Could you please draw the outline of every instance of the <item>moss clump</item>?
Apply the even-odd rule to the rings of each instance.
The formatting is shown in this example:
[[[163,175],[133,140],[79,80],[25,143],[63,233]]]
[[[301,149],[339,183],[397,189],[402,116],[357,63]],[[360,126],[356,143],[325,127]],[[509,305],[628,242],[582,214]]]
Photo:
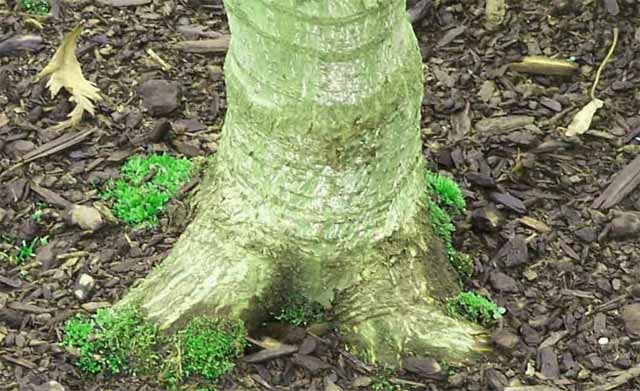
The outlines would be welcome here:
[[[306,326],[313,323],[324,321],[324,309],[319,303],[308,300],[306,297],[300,294],[294,294],[289,296],[284,305],[280,308],[280,312],[274,315],[274,318],[279,321],[289,323],[295,326]]]
[[[464,210],[465,206],[465,202],[461,192],[457,184],[451,179],[428,171],[426,175],[428,190],[433,199],[430,199],[428,205],[435,234],[442,239],[445,244],[449,261],[461,277],[466,278],[470,277],[473,273],[474,262],[468,255],[458,251],[454,247],[452,241],[452,236],[455,231],[455,227],[452,221],[452,216],[459,216]]]
[[[246,342],[246,331],[242,322],[224,321],[206,318],[194,318],[187,326],[170,337],[161,335],[156,325],[145,320],[139,310],[130,307],[114,311],[110,309],[99,310],[93,317],[77,316],[67,321],[63,344],[76,349],[79,355],[75,364],[84,372],[94,374],[123,374],[154,375],[157,368],[162,368],[161,382],[165,386],[174,389],[194,377],[200,377],[209,381],[217,379],[232,369],[235,361],[243,352]]]
[[[449,315],[464,318],[477,323],[485,325],[489,325],[496,322],[506,311],[504,307],[499,307],[492,301],[484,297],[473,292],[462,292],[457,296],[448,300],[447,307]]]
[[[94,374],[103,373],[117,374],[135,371],[139,373],[147,373],[157,365],[160,356],[154,351],[161,339],[156,326],[145,321],[139,311],[132,308],[126,308],[116,313],[109,309],[99,309],[94,317],[76,316],[68,321],[65,330],[64,345],[76,348],[80,355],[76,364],[82,371]]]
[[[452,179],[428,171],[426,175],[427,180],[427,184],[432,193],[435,197],[438,204],[448,208],[456,215],[457,215],[463,211],[466,205],[459,187]]]
[[[147,373],[159,363],[159,356],[155,351],[161,340],[155,325],[145,321],[139,311],[132,308],[127,308],[116,313],[109,309],[99,309],[94,317],[76,316],[67,322],[65,329],[64,345],[76,348],[80,354],[76,364],[81,370],[92,374],[105,373],[115,374],[132,372],[141,373]]]
[[[36,15],[47,15],[50,10],[50,3],[46,0],[19,0],[18,3],[23,10],[28,13]]]
[[[190,171],[192,164],[188,159],[178,159],[165,154],[146,157],[134,157],[128,160],[122,168],[120,178],[107,184],[107,189],[102,193],[103,198],[113,202],[113,209],[114,215],[129,224],[138,225],[144,223],[150,226],[156,225],[158,221],[158,215],[164,206],[190,178]]]
[[[246,345],[246,330],[242,322],[225,321],[201,317],[197,317],[175,335],[174,340],[175,350],[166,362],[163,371],[163,379],[168,386],[175,387],[189,378],[194,376],[209,380],[215,380],[232,370],[235,366],[234,361],[241,356]]]

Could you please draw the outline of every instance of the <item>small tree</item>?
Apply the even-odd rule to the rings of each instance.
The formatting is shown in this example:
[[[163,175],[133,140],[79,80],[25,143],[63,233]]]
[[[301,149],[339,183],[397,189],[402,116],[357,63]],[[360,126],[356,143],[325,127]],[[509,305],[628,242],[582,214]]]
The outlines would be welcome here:
[[[138,305],[164,329],[177,329],[197,315],[243,319],[250,328],[281,303],[282,296],[294,292],[322,305],[331,306],[341,331],[351,348],[371,361],[397,365],[402,354],[428,354],[454,363],[471,359],[486,350],[486,334],[475,324],[447,317],[443,300],[459,293],[458,277],[447,261],[446,250],[431,230],[420,129],[420,112],[423,93],[422,64],[415,36],[404,10],[405,0],[225,0],[232,37],[225,65],[228,105],[221,146],[196,198],[197,215],[176,244],[170,256],[120,302]]]

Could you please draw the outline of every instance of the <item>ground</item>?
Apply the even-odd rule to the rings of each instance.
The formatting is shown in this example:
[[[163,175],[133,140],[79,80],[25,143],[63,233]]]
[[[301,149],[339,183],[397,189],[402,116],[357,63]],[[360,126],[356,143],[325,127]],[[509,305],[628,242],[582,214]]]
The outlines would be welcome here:
[[[477,272],[465,287],[488,296],[508,311],[493,331],[497,353],[478,365],[428,375],[418,366],[391,376],[390,384],[374,383],[360,389],[391,389],[391,384],[415,385],[418,390],[502,390],[505,385],[545,385],[576,391],[611,381],[609,376],[638,364],[638,306],[631,305],[640,297],[637,237],[613,238],[605,232],[611,213],[592,206],[614,176],[635,158],[640,130],[637,97],[638,8],[632,2],[617,0],[621,12],[615,15],[614,1],[513,1],[501,28],[487,32],[484,22],[484,0],[445,1],[436,9],[430,8],[416,26],[426,68],[426,91],[423,109],[424,147],[432,169],[448,172],[462,185],[469,210],[457,223],[456,244],[475,258]],[[180,193],[154,229],[138,229],[110,222],[95,232],[70,224],[63,210],[69,203],[93,206],[102,183],[115,175],[128,156],[156,151],[187,157],[203,156],[215,150],[225,110],[223,51],[211,54],[186,53],[174,44],[194,37],[194,25],[205,32],[200,39],[227,32],[223,9],[217,1],[174,1],[118,8],[87,1],[55,2],[62,6],[57,18],[41,19],[42,29],[26,16],[0,8],[0,47],[12,33],[41,36],[40,51],[0,51],[0,208],[0,230],[5,254],[15,251],[11,243],[48,236],[48,245],[37,242],[35,254],[16,267],[0,259],[0,390],[29,390],[52,379],[72,390],[158,390],[131,378],[94,378],[83,376],[72,364],[74,358],[59,345],[65,321],[75,314],[113,303],[133,284],[164,258],[188,221],[187,190]],[[339,348],[339,336],[328,334],[318,339],[292,328],[264,331],[299,346],[306,355],[290,355],[257,364],[242,363],[222,381],[222,390],[249,383],[268,389],[308,390],[349,389],[376,376]],[[7,173],[20,156],[62,135],[48,129],[72,110],[64,95],[51,99],[42,83],[33,78],[44,67],[63,36],[81,21],[86,21],[78,52],[85,76],[96,83],[107,99],[98,105],[96,119],[87,118],[80,131],[95,129],[78,142]],[[587,134],[566,140],[558,128],[568,125],[574,112],[589,101],[588,92],[596,70],[610,46],[615,26],[621,35],[613,58],[601,76],[597,96],[605,102]],[[527,55],[543,55],[576,61],[581,71],[570,77],[532,76],[508,70],[506,65]],[[140,85],[154,78],[178,83],[178,108],[166,116],[142,105]],[[525,115],[529,124],[503,131],[494,124],[482,126],[486,117]],[[97,283],[82,301],[73,293],[82,274],[89,274]],[[640,193],[632,192],[613,208],[624,212],[640,208]],[[639,390],[640,381],[631,379],[615,389]],[[151,49],[171,67],[163,69],[147,50]]]

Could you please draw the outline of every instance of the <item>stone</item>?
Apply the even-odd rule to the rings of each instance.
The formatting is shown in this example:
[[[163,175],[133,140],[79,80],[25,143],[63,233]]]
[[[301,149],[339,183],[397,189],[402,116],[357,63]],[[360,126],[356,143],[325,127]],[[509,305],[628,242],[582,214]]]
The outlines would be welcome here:
[[[95,286],[95,282],[94,278],[87,274],[82,274],[79,279],[76,288],[73,293],[79,300],[83,301],[87,299]]]
[[[165,80],[148,80],[139,87],[138,92],[142,99],[142,106],[147,109],[152,116],[161,116],[169,114],[176,110],[178,108],[179,98],[179,87],[177,83]]]
[[[492,232],[496,231],[500,229],[504,223],[504,218],[501,212],[496,209],[494,205],[487,205],[487,206],[476,209],[472,212],[471,219],[472,224],[474,228],[480,231]]]
[[[89,312],[95,312],[99,309],[106,308],[110,307],[112,305],[108,302],[89,302],[81,305],[81,307],[85,310]]]
[[[428,377],[432,377],[435,375],[439,375],[442,371],[441,367],[436,360],[432,358],[422,357],[406,357],[402,360],[402,364],[403,368],[407,371],[421,376]]]
[[[489,277],[489,280],[492,286],[497,290],[504,292],[510,293],[514,293],[519,291],[518,286],[516,280],[509,276],[503,273],[499,272],[492,272]]]
[[[366,376],[359,376],[354,380],[352,384],[353,388],[364,388],[369,386],[373,382],[371,378]]]
[[[289,355],[296,352],[298,350],[296,346],[285,344],[280,344],[278,347],[270,349],[264,349],[255,353],[250,354],[244,357],[243,361],[250,363],[258,363],[273,360],[273,359]]]
[[[36,147],[34,143],[26,140],[17,140],[7,146],[7,150],[14,154],[17,157],[23,156],[25,154],[32,151]]]
[[[93,207],[89,207],[81,205],[75,205],[71,207],[70,213],[70,217],[71,223],[78,226],[84,230],[96,231],[105,223],[99,211]]]
[[[508,350],[512,350],[517,346],[520,341],[518,336],[510,331],[506,329],[498,329],[493,333],[492,337],[492,341],[495,346],[501,349]]]

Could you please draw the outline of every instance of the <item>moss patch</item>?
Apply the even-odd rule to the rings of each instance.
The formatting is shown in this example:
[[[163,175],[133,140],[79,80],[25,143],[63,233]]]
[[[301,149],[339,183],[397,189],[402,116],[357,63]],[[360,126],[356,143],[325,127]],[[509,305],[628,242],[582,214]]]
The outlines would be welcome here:
[[[464,210],[465,206],[465,202],[461,192],[457,184],[451,179],[428,171],[426,175],[428,190],[431,196],[428,206],[434,231],[444,242],[447,249],[448,260],[462,278],[469,278],[473,273],[473,261],[468,255],[458,251],[454,247],[452,241],[452,236],[455,231],[455,227],[452,220],[452,216],[459,216]]]
[[[108,309],[99,310],[93,317],[77,316],[67,321],[63,344],[76,350],[78,356],[75,364],[84,372],[91,374],[133,374],[147,376],[153,381],[157,380],[157,370],[161,368],[160,383],[171,389],[177,389],[184,383],[201,378],[210,382],[219,378],[233,369],[235,360],[242,355],[246,342],[246,330],[241,322],[224,321],[205,318],[195,318],[183,329],[170,336],[162,335],[154,323],[146,321],[139,310],[129,307],[115,311]]]
[[[279,321],[289,323],[296,326],[307,326],[313,323],[322,322],[324,319],[324,309],[319,303],[310,301],[304,296],[300,294],[293,294],[288,297],[285,303],[280,309],[279,313],[274,314],[274,318]]]
[[[108,183],[105,190],[102,194],[103,198],[113,203],[113,212],[115,216],[129,224],[138,225],[143,223],[152,226],[156,225],[158,221],[158,216],[164,206],[190,178],[190,171],[193,164],[187,159],[178,159],[165,154],[142,157],[138,156],[129,159],[121,169],[120,179]]]
[[[46,0],[19,0],[18,3],[25,12],[30,13],[36,15],[47,15],[50,10],[50,3]]]
[[[492,301],[484,297],[473,292],[463,292],[448,301],[447,308],[449,315],[457,317],[461,317],[480,324],[487,325],[491,325],[501,318],[506,311],[504,307],[499,307]]]

